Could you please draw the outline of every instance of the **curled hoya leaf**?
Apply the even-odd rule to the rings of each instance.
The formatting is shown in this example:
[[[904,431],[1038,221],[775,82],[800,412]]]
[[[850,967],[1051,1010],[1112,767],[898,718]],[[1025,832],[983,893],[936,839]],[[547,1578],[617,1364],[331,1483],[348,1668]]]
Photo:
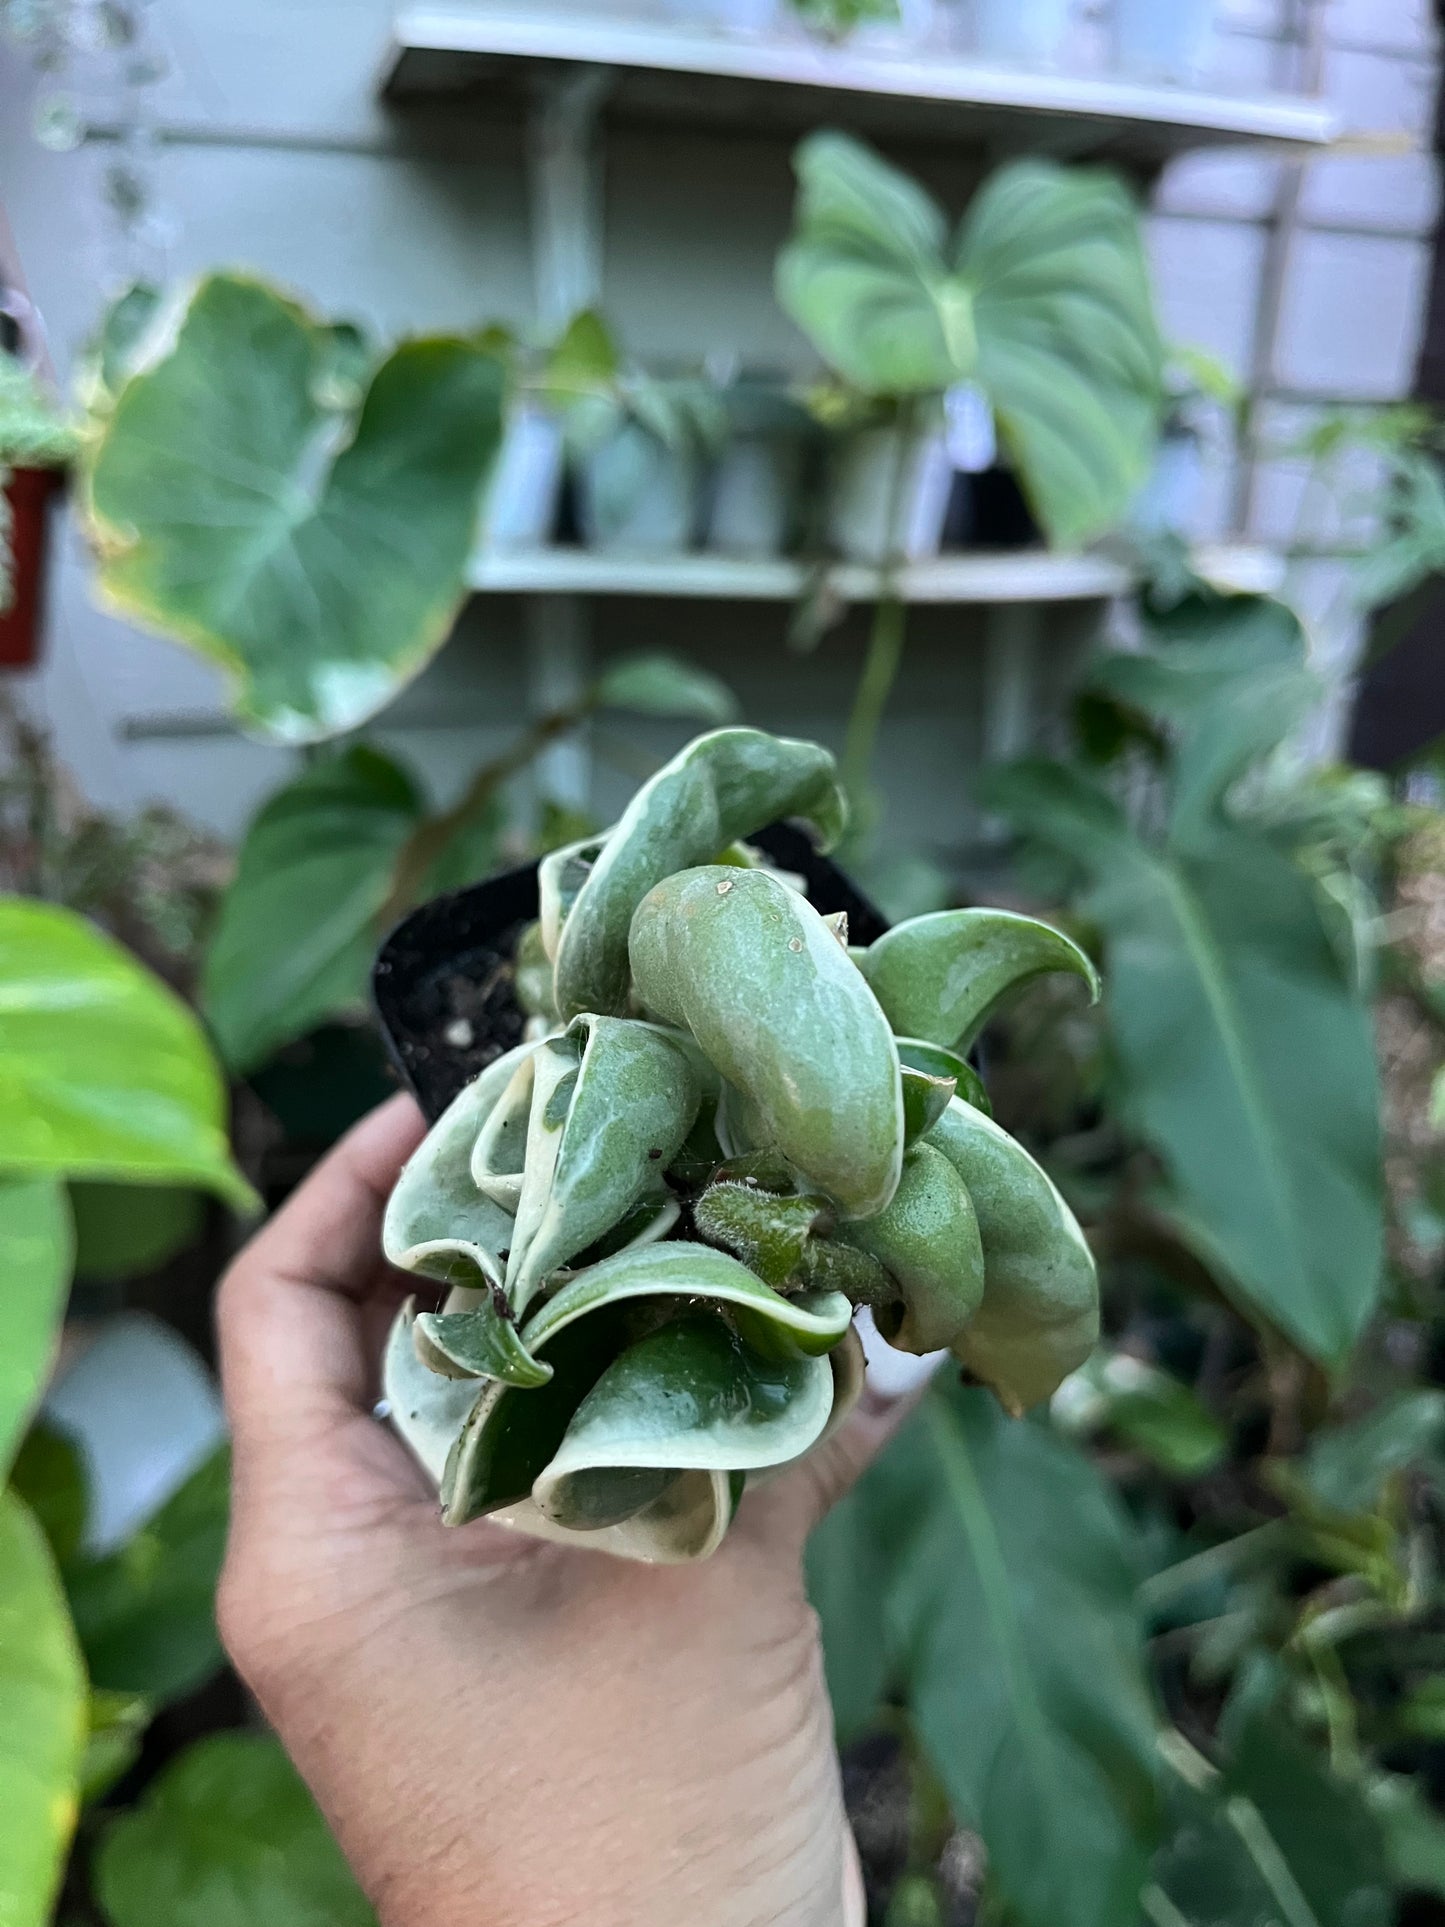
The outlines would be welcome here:
[[[764,1357],[718,1316],[691,1315],[665,1325],[620,1353],[580,1404],[554,1457],[533,1484],[532,1496],[541,1513],[580,1532],[617,1523],[658,1498],[679,1474],[689,1471],[741,1473],[790,1462],[804,1455],[823,1433],[833,1406],[834,1378],[827,1359],[800,1355]]]
[[[382,1361],[382,1391],[392,1424],[432,1480],[440,1484],[451,1449],[478,1399],[480,1388],[475,1380],[460,1380],[437,1375],[421,1362],[414,1341],[415,1317],[413,1301],[408,1301],[393,1321]]]
[[[526,1047],[510,1078],[481,1127],[471,1154],[471,1176],[477,1189],[511,1215],[515,1215],[520,1197],[533,1090],[535,1048]]]
[[[857,958],[895,1031],[966,1053],[999,1003],[1011,992],[1041,974],[1064,970],[1082,977],[1096,999],[1100,988],[1094,966],[1077,944],[1058,931],[1034,919],[996,909],[969,909],[931,913],[893,927]]]
[[[478,1191],[472,1179],[471,1160],[474,1145],[491,1112],[532,1047],[523,1046],[500,1057],[465,1088],[442,1115],[405,1166],[388,1202],[382,1231],[386,1259],[403,1269],[461,1286],[487,1288],[502,1281],[502,1256],[512,1242],[512,1216]]]
[[[686,1472],[669,1482],[660,1497],[630,1518],[580,1535],[547,1517],[530,1497],[493,1515],[494,1522],[536,1538],[596,1550],[639,1563],[665,1565],[692,1563],[708,1558],[720,1546],[736,1510],[744,1482],[742,1475],[717,1472]]]
[[[808,1238],[827,1211],[822,1198],[793,1194],[778,1194],[753,1183],[726,1179],[709,1184],[694,1206],[694,1220],[700,1239],[733,1255],[772,1288],[781,1287],[798,1270]]]
[[[562,930],[583,887],[600,857],[605,839],[595,835],[550,852],[542,857],[538,866],[539,904],[538,930],[544,957],[554,965],[559,951]],[[555,1008],[555,979],[550,993]]]
[[[810,819],[830,845],[841,833],[847,815],[832,756],[820,746],[744,728],[727,728],[697,738],[640,789],[589,865],[592,846],[576,846],[544,881],[544,934],[555,960],[555,999],[563,1018],[587,1011],[620,1015],[628,1006],[628,930],[637,907],[650,890],[673,872],[710,861],[727,846],[782,817]],[[585,863],[589,867],[569,902],[568,892]],[[559,930],[553,952],[549,925]]]
[[[983,1247],[985,1282],[982,1304],[954,1348],[962,1363],[995,1391],[1006,1408],[1017,1414],[1051,1396],[1063,1380],[1086,1360],[1099,1338],[1099,1305],[1096,1266],[1076,1220],[1049,1177],[1021,1145],[987,1117],[955,1099],[926,1141],[946,1157],[966,1185],[977,1215]]]
[[[464,1310],[419,1315],[415,1328],[418,1356],[429,1369],[451,1378],[492,1378],[531,1389],[546,1383],[552,1375],[550,1365],[533,1358],[521,1340],[503,1297],[500,1306],[494,1299]]]
[[[755,1112],[771,1143],[848,1218],[872,1217],[886,1205],[896,1188],[902,1159],[904,1126],[899,1060],[887,1021],[867,984],[814,909],[768,873],[706,866],[669,877],[648,894],[633,918],[630,951],[636,994],[660,1019],[689,1031],[711,1064]]]
[[[951,1081],[956,1089],[949,1094],[959,1096],[988,1115],[992,1115],[991,1103],[981,1078],[971,1065],[957,1052],[918,1038],[898,1035],[895,1040],[900,1063],[904,1068],[933,1079]],[[908,1099],[905,1084],[905,1105]]]
[[[985,1288],[984,1253],[977,1219],[967,1188],[948,1158],[929,1143],[920,1143],[907,1152],[898,1189],[887,1208],[875,1218],[846,1226],[840,1236],[877,1260],[895,1283],[894,1302],[874,1308],[874,1317],[880,1333],[898,1349],[921,1354],[943,1349],[958,1339],[978,1307]]]
[[[905,1145],[910,1146],[937,1122],[958,1089],[958,1074],[940,1075],[915,1068],[904,1062],[900,1051],[905,1129]]]
[[[552,963],[545,950],[540,922],[534,922],[526,927],[517,943],[514,962],[514,982],[516,1001],[527,1017],[543,1019],[549,1026],[558,1022],[554,998]]]
[[[507,1271],[508,1296],[518,1312],[526,1306],[544,1279],[612,1230],[650,1195],[663,1202],[663,1174],[683,1144],[696,1118],[701,1095],[687,1053],[655,1026],[624,1019],[587,1015],[577,1018],[564,1035],[538,1047],[523,1179]]]
[[[771,1289],[738,1260],[719,1250],[677,1239],[630,1250],[577,1273],[535,1311],[523,1328],[522,1339],[531,1353],[549,1355],[555,1335],[582,1321],[642,1299],[675,1297],[747,1314],[753,1325],[767,1324],[786,1349],[814,1354],[828,1351],[841,1340],[849,1327],[853,1307],[840,1293],[816,1293],[788,1298]]]

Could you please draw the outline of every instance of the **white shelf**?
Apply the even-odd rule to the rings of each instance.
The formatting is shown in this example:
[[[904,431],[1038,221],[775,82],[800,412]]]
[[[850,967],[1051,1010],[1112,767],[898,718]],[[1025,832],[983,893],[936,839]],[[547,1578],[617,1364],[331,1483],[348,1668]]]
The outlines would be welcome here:
[[[799,597],[812,573],[806,565],[792,560],[744,560],[705,554],[653,557],[613,557],[580,549],[556,549],[477,557],[469,573],[470,586],[479,593],[531,595],[629,596],[787,603]],[[1106,599],[1126,592],[1136,579],[1126,563],[1102,554],[962,553],[908,566],[899,582],[908,603],[944,606],[1061,603]],[[1285,572],[1282,558],[1268,551],[1247,548],[1201,549],[1194,561],[1201,574],[1224,589],[1266,593],[1279,589]],[[862,565],[837,564],[828,569],[829,587],[847,601],[869,601],[878,594],[879,571]]]
[[[793,133],[834,118],[876,134],[1018,145],[1064,157],[1104,154],[1153,162],[1190,147],[1263,142],[1297,150],[1322,146],[1338,133],[1334,113],[1323,102],[1296,96],[1235,96],[1099,76],[998,69],[937,52],[828,45],[796,32],[765,38],[672,22],[491,4],[491,0],[406,5],[396,14],[384,84],[393,97],[435,96],[481,89],[525,90],[540,78],[585,65],[613,70],[609,109],[644,116],[770,128]]]

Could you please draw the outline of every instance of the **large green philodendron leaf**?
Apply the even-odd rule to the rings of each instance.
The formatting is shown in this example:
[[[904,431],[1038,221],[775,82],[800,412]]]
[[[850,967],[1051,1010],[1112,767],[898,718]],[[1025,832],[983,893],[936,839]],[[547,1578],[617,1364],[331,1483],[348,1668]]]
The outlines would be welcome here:
[[[878,1216],[843,1227],[839,1234],[882,1264],[899,1290],[897,1303],[874,1307],[875,1324],[882,1335],[899,1349],[921,1355],[942,1349],[958,1340],[983,1297],[985,1274],[979,1223],[968,1191],[950,1160],[930,1143],[914,1144],[905,1154],[899,1185],[889,1205]]]
[[[6,1480],[24,1429],[43,1392],[55,1349],[71,1271],[72,1232],[64,1188],[54,1180],[38,1179],[27,1181],[0,1181],[0,1488]]]
[[[79,1775],[86,1730],[87,1683],[60,1581],[43,1534],[16,1496],[0,1489],[0,1921],[7,1927],[46,1927],[78,1809]]]
[[[358,745],[313,763],[293,782],[266,800],[246,834],[205,960],[202,1002],[223,1055],[232,1069],[243,1073],[324,1018],[363,1000],[377,939],[376,921],[390,895],[398,856],[422,816],[423,801],[403,768],[372,749]]]
[[[803,142],[795,159],[801,185],[793,238],[778,258],[778,299],[834,368],[863,393],[884,398],[939,393],[961,382],[975,383],[988,397],[1039,521],[1056,541],[1080,541],[1119,520],[1147,473],[1159,426],[1163,358],[1135,205],[1122,183],[1105,174],[1028,160],[1001,169],[979,190],[950,251],[941,212],[916,184],[846,136],[824,132]]]
[[[985,1282],[982,1303],[954,1347],[963,1363],[996,1392],[1006,1408],[1017,1414],[1046,1399],[1091,1354],[1099,1335],[1099,1291],[1095,1263],[1076,1220],[1047,1174],[1010,1134],[971,1106],[955,1099],[925,1141],[948,1159],[964,1183],[976,1213],[983,1250]]]
[[[1021,829],[1073,857],[1094,881],[1086,908],[1106,935],[1109,1024],[1134,1118],[1167,1163],[1181,1220],[1246,1305],[1280,1328],[1309,1355],[1331,1365],[1343,1361],[1374,1307],[1380,1286],[1383,1251],[1378,1075],[1368,1010],[1341,974],[1311,880],[1264,838],[1221,825],[1206,845],[1186,852],[1157,851],[1138,840],[1113,802],[1087,778],[1061,765],[1025,763],[1000,774],[989,793]]]
[[[955,272],[973,290],[978,346],[975,378],[992,403],[1002,435],[1015,457],[1021,482],[1043,527],[1059,542],[1080,541],[1109,527],[1125,513],[1149,471],[1160,423],[1163,356],[1136,204],[1120,180],[1101,172],[1026,160],[998,172],[979,192],[963,221],[956,252]]]
[[[970,909],[933,913],[898,924],[856,958],[896,1034],[928,1041],[955,1052],[966,1052],[1003,999],[1042,974],[1064,970],[1082,977],[1096,999],[1099,989],[1097,973],[1082,949],[1061,933],[1029,917],[994,909]]]
[[[89,504],[101,553],[100,588],[122,613],[217,660],[234,680],[239,715],[261,731],[289,742],[315,741],[355,727],[384,706],[441,646],[461,604],[482,494],[500,437],[505,372],[501,360],[474,341],[442,337],[405,342],[377,370],[358,409],[337,373],[336,334],[271,287],[234,275],[213,275],[196,286],[182,312],[156,325],[139,369],[124,383],[90,461]]]
[[[831,755],[817,745],[743,728],[717,730],[694,740],[637,792],[589,867],[578,866],[576,847],[543,859],[540,875],[543,929],[556,964],[556,1001],[565,1019],[583,1012],[623,1014],[627,1003],[628,933],[633,914],[649,891],[675,871],[716,860],[726,847],[781,818],[802,817],[814,823],[830,846],[842,834],[847,812]]]
[[[0,1171],[38,1176],[55,1174],[204,1185],[243,1210],[253,1203],[252,1193],[230,1159],[225,1132],[227,1109],[225,1086],[198,1023],[179,998],[110,939],[76,914],[50,904],[0,897]]]
[[[947,229],[942,211],[917,184],[849,137],[823,131],[804,140],[794,156],[799,188],[794,237],[779,255],[775,276],[778,301],[847,380],[867,394],[898,395],[941,392],[972,371],[977,353],[971,291],[947,270]]]
[[[226,1732],[205,1737],[168,1765],[137,1807],[115,1816],[103,1838],[94,1864],[98,1897],[112,1927],[322,1927],[375,1927],[375,1918],[300,1777],[274,1738],[262,1733]]]
[[[900,1067],[891,1031],[878,1003],[831,928],[804,899],[768,872],[708,866],[672,875],[651,892],[633,917],[630,954],[636,993],[648,1010],[690,1033],[709,1062],[743,1097],[775,1146],[849,1218],[872,1218],[891,1201],[902,1167],[904,1124]]]
[[[1148,1686],[1128,1524],[1089,1461],[1037,1422],[1010,1422],[983,1392],[934,1387],[920,1415],[844,1503],[846,1522],[887,1549],[884,1607],[892,1669],[900,1675],[915,1724],[962,1821],[980,1831],[988,1851],[991,1883],[1022,1927],[1112,1927],[1133,1919],[1156,1828],[1155,1711]],[[831,1674],[838,1630],[824,1622]]]
[[[574,1020],[562,1040],[580,1048],[580,1058],[569,1088],[548,1101],[540,1067],[551,1043],[538,1052],[524,1172],[505,1279],[513,1309],[520,1314],[546,1278],[619,1224],[647,1195],[663,1193],[662,1175],[690,1132],[701,1102],[698,1082],[685,1051],[655,1027],[625,1019],[585,1015]],[[548,1155],[541,1155],[538,1137],[555,1138]]]

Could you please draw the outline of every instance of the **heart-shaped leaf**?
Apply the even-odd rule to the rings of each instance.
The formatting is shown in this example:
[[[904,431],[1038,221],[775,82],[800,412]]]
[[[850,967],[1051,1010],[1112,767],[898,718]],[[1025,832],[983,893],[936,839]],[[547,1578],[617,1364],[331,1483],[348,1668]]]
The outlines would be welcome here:
[[[1003,999],[1041,974],[1065,970],[1084,979],[1096,999],[1099,989],[1097,973],[1085,953],[1068,937],[1035,919],[1000,910],[972,909],[929,914],[896,926],[859,956],[859,965],[895,1031],[961,1053],[966,1052]]]
[[[25,1427],[42,1393],[52,1361],[70,1279],[72,1235],[64,1188],[52,1179],[26,1181],[0,1181],[0,1311],[0,1487],[4,1484]]]
[[[1050,1396],[1066,1376],[1083,1363],[1097,1342],[1099,1326],[1098,1284],[1094,1261],[1074,1216],[1045,1172],[1015,1140],[991,1119],[956,1098],[926,1141],[951,1163],[964,1183],[977,1216],[984,1261],[983,1301],[954,1347],[967,1367],[993,1388],[1008,1409],[1017,1413]]]
[[[50,904],[0,897],[0,1170],[37,1176],[57,1174],[157,1182],[194,1181],[244,1209],[254,1203],[251,1191],[230,1159],[225,1132],[227,1105],[224,1084],[198,1023],[179,998],[120,947],[76,914]]]
[[[449,1455],[468,1416],[478,1401],[479,1389],[475,1379],[452,1379],[429,1370],[419,1359],[414,1340],[415,1308],[410,1300],[393,1323],[382,1360],[382,1393],[392,1424],[434,1483],[441,1485]]]
[[[628,931],[635,910],[652,888],[675,871],[712,860],[729,845],[782,817],[803,817],[815,824],[829,845],[843,832],[846,808],[831,755],[816,745],[737,727],[716,731],[694,740],[637,792],[584,877],[552,947],[556,962],[556,998],[564,1017],[584,1012],[621,1013],[627,1008]],[[577,866],[575,850],[543,860],[544,935],[548,935],[547,900],[563,894],[547,881],[553,869]]]
[[[60,1582],[45,1538],[24,1505],[11,1493],[0,1491],[0,1724],[0,1918],[7,1927],[46,1927],[77,1812],[79,1774],[86,1727],[87,1682]]]
[[[404,343],[377,369],[358,410],[351,405],[351,384],[335,381],[337,337],[292,301],[256,280],[217,274],[200,282],[181,313],[151,335],[149,359],[124,383],[92,456],[88,497],[102,558],[99,586],[122,613],[215,659],[232,677],[241,718],[285,742],[313,741],[354,728],[385,705],[427,662],[448,634],[461,603],[482,495],[500,436],[505,371],[500,359],[473,341],[440,337]]]
[[[848,1217],[872,1217],[887,1204],[897,1186],[903,1150],[903,1108],[898,1058],[886,1019],[861,975],[815,909],[770,873],[710,866],[674,874],[650,893],[633,919],[630,953],[637,994],[647,1008],[690,1033],[714,1068],[757,1111],[767,1138]]]
[[[873,1257],[886,1269],[896,1288],[896,1301],[873,1310],[879,1333],[899,1349],[922,1355],[948,1347],[957,1340],[981,1301],[984,1290],[984,1255],[978,1222],[968,1191],[951,1161],[931,1143],[916,1144],[905,1154],[899,1184],[893,1197],[880,1215],[844,1226],[839,1235]]]
[[[429,1369],[452,1379],[492,1378],[529,1389],[546,1383],[551,1375],[550,1366],[533,1358],[521,1341],[505,1303],[486,1302],[471,1308],[438,1314],[424,1313],[417,1318],[415,1340],[420,1360]]]

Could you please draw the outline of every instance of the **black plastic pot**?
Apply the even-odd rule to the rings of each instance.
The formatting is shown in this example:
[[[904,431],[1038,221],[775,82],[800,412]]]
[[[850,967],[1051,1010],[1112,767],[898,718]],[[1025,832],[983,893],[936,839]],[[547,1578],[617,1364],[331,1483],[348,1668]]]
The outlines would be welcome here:
[[[383,1038],[392,1060],[429,1121],[435,1121],[460,1091],[489,1063],[522,1040],[525,1019],[512,994],[512,962],[518,935],[538,914],[537,864],[531,863],[435,899],[407,916],[383,942],[373,972],[373,995]],[[848,913],[850,942],[867,946],[884,933],[888,923],[843,871],[818,852],[803,829],[781,822],[749,838],[775,865],[803,876],[809,901],[824,914]]]

